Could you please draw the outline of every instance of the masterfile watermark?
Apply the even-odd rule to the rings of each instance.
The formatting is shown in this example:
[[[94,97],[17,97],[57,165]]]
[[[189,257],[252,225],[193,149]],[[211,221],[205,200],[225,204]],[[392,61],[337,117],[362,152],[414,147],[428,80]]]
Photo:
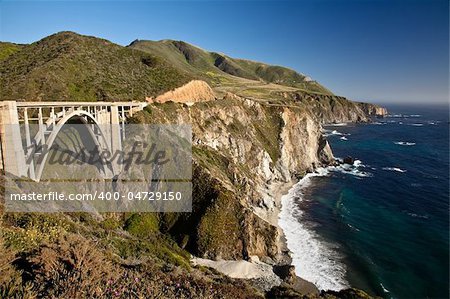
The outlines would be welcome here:
[[[14,139],[15,144],[5,144],[5,150],[14,150],[13,161],[5,161],[5,210],[22,212],[37,211],[41,212],[74,211],[105,212],[143,211],[184,212],[191,210],[192,196],[192,134],[190,125],[142,125],[132,124],[100,125],[90,124],[68,124],[58,127],[47,127],[44,131],[41,125],[17,125],[9,130],[28,138]]]
[[[161,166],[169,162],[169,159],[167,159],[165,150],[156,150],[157,145],[154,143],[150,144],[143,142],[135,141],[130,152],[125,152],[122,150],[116,150],[113,152],[107,149],[103,149],[101,152],[96,148],[90,151],[83,149],[76,153],[74,153],[66,149],[62,148],[56,143],[52,148],[52,152],[47,145],[40,150],[42,156],[49,154],[49,157],[47,163],[50,165],[69,165],[76,164],[80,165],[84,163],[93,165],[99,163],[115,163],[124,167],[124,170],[129,170],[131,166],[144,165],[149,165],[153,164]],[[143,150],[138,150],[137,147],[143,147]],[[31,162],[31,154],[28,161]],[[31,147],[33,152],[36,150],[32,147]]]

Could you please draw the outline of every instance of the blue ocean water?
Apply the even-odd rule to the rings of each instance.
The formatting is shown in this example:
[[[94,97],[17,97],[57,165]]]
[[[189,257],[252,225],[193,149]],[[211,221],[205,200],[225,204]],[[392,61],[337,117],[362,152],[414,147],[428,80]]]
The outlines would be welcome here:
[[[362,289],[373,295],[389,298],[423,298],[428,297],[449,298],[449,116],[448,107],[402,106],[387,106],[390,116],[370,124],[354,124],[326,127],[327,138],[336,157],[352,156],[358,160],[351,166],[326,169],[306,178],[291,190],[289,195],[284,198],[280,224],[285,230],[289,248],[293,253],[293,262],[297,267],[297,274],[316,283],[321,289],[331,288],[338,289],[350,286]]]

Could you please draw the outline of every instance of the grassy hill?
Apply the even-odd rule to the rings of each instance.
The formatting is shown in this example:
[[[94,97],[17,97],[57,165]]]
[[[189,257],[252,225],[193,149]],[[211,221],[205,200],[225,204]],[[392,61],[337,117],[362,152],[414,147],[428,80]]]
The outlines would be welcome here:
[[[108,100],[144,100],[146,96],[154,96],[175,88],[191,80],[194,76],[173,67],[162,59],[154,55],[130,48],[120,46],[103,39],[85,36],[70,32],[60,32],[28,45],[23,46],[20,51],[14,44],[4,43],[0,44],[0,100],[12,100],[25,99],[29,101],[85,101]]]
[[[288,68],[240,59],[235,59],[220,53],[210,52],[181,41],[168,40],[156,41],[134,41],[127,48],[99,38],[80,35],[72,32],[60,32],[28,45],[20,45],[0,41],[0,100],[55,101],[86,101],[143,100],[147,97],[156,96],[180,86],[193,79],[202,79],[208,82],[220,97],[229,91],[243,96],[265,99],[269,99],[281,91],[304,91],[322,94],[332,94],[329,90],[304,75]]]
[[[238,87],[241,85],[248,85],[273,84],[295,88],[317,93],[332,94],[329,90],[322,86],[317,82],[310,79],[306,76],[286,67],[270,65],[263,63],[240,59],[235,59],[220,53],[213,52],[209,52],[197,47],[181,41],[168,40],[154,41],[144,41],[136,40],[129,45],[130,48],[141,50],[163,58],[171,64],[181,70],[195,74],[208,82],[215,87],[220,87],[227,83]]]

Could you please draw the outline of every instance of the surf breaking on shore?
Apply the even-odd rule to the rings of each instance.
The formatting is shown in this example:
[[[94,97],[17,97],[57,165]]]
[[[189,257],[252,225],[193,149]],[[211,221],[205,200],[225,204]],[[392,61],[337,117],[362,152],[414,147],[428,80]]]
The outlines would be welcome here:
[[[292,263],[295,267],[296,275],[313,283],[321,290],[341,290],[350,287],[346,279],[346,266],[342,261],[344,257],[339,253],[337,245],[333,244],[322,239],[317,235],[308,223],[302,222],[304,213],[297,203],[304,200],[304,191],[311,183],[314,177],[326,176],[333,172],[340,172],[361,177],[367,177],[372,175],[371,173],[360,171],[359,167],[365,167],[360,160],[355,160],[353,165],[342,164],[342,165],[316,169],[314,173],[309,173],[290,189],[288,193],[281,198],[281,210],[279,216],[278,223],[285,235],[288,248],[291,251]]]

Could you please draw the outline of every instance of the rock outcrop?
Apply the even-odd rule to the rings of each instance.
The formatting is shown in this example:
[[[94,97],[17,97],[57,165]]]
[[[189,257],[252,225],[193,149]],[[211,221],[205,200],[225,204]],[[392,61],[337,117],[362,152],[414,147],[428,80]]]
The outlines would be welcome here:
[[[165,93],[155,98],[151,98],[147,97],[146,100],[151,103],[154,102],[159,103],[163,103],[169,101],[181,103],[191,103],[203,101],[209,101],[217,99],[214,92],[210,86],[204,81],[200,80],[193,80],[188,83],[174,90]]]
[[[305,92],[297,91],[295,92],[283,92],[276,94],[287,100],[292,101],[308,110],[315,116],[316,121],[323,124],[328,123],[353,122],[367,122],[371,120],[371,117],[383,117],[388,114],[386,108],[374,104],[357,102],[350,101],[344,97],[332,95],[323,95]]]
[[[368,103],[357,103],[361,108],[367,115],[379,117],[383,117],[387,116],[388,113],[386,108],[376,105]]]

